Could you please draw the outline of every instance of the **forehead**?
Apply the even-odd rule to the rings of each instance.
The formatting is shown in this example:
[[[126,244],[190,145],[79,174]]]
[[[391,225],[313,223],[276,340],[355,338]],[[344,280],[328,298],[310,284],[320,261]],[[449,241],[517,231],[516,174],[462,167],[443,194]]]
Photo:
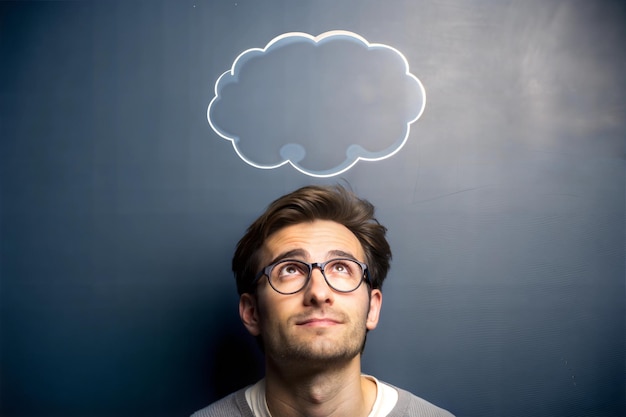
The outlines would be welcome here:
[[[264,252],[269,259],[274,259],[284,253],[295,250],[301,250],[309,256],[314,261],[320,261],[327,258],[333,252],[341,251],[351,255],[359,260],[364,261],[364,252],[362,246],[357,238],[348,228],[337,222],[325,220],[315,220],[315,221],[296,224],[285,227],[272,234],[266,241],[264,245]]]

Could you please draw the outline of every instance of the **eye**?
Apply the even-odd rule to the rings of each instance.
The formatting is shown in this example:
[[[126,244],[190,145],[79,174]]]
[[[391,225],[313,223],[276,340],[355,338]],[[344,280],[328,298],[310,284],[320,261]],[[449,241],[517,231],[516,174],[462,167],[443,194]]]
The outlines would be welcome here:
[[[329,270],[332,274],[352,276],[357,274],[358,266],[359,265],[349,260],[336,260],[331,262],[328,266],[330,267]]]
[[[295,278],[305,276],[308,274],[308,269],[306,265],[299,262],[291,261],[285,261],[276,265],[272,273],[276,278],[284,279]]]
[[[299,272],[299,268],[296,265],[292,264],[288,264],[281,269],[281,272],[284,274],[292,274],[297,273]]]

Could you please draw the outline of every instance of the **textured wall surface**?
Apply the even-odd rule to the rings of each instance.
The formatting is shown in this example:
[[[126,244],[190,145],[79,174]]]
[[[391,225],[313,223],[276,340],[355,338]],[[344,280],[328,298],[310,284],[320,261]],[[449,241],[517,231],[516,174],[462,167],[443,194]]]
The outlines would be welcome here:
[[[384,291],[382,322],[368,337],[363,370],[415,393],[463,417],[625,416],[625,207],[624,142],[626,135],[626,7],[619,1],[463,1],[183,1],[9,2],[0,2],[0,404],[1,416],[184,416],[262,375],[262,358],[239,322],[230,261],[233,248],[250,221],[274,198],[303,184],[346,182],[377,206],[379,220],[387,226],[395,258]],[[218,79],[244,50],[263,47],[280,34],[297,31],[315,36],[331,30],[344,30],[399,50],[427,93],[424,113],[412,124],[404,147],[387,159],[359,162],[339,176],[311,177],[287,164],[274,169],[260,169],[243,161],[229,141],[212,129],[206,115]],[[356,83],[356,98],[323,117],[319,88],[303,88],[291,101],[310,103],[311,120],[293,119],[291,106],[259,103],[269,130],[251,129],[243,114],[228,112],[226,121],[258,141],[251,149],[262,154],[274,128],[294,129],[294,135],[312,145],[320,143],[311,132],[321,134],[346,119],[370,127],[360,109],[399,78],[392,75],[382,84]],[[327,144],[307,149],[313,171],[326,172],[317,162],[339,163],[337,150]],[[358,144],[369,129],[345,130],[345,145]],[[302,148],[288,147],[285,152],[296,156]]]

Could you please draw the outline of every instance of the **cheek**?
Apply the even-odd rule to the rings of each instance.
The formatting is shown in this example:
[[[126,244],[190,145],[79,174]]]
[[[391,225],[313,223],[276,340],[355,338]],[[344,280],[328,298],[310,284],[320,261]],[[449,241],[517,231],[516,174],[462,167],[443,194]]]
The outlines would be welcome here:
[[[289,311],[293,311],[294,307],[290,305],[289,300],[284,296],[281,298],[274,296],[280,294],[261,294],[260,292],[258,307],[259,319],[265,328],[274,327],[287,320]]]
[[[370,309],[370,302],[367,292],[357,298],[350,299],[349,297],[342,303],[337,303],[337,310],[342,312],[351,317],[351,321],[352,321],[356,324],[360,325],[366,322]]]

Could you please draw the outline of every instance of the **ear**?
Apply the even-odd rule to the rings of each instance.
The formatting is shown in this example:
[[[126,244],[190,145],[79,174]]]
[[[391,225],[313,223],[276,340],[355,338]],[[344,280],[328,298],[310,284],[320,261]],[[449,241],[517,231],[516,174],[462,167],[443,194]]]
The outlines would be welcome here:
[[[256,299],[254,295],[247,293],[245,293],[240,296],[239,305],[239,311],[240,317],[244,325],[252,336],[258,336],[260,333],[260,324],[259,319]]]
[[[369,331],[375,329],[379,320],[379,317],[382,305],[382,292],[378,289],[373,289],[370,294],[369,309],[366,322],[366,327]]]

